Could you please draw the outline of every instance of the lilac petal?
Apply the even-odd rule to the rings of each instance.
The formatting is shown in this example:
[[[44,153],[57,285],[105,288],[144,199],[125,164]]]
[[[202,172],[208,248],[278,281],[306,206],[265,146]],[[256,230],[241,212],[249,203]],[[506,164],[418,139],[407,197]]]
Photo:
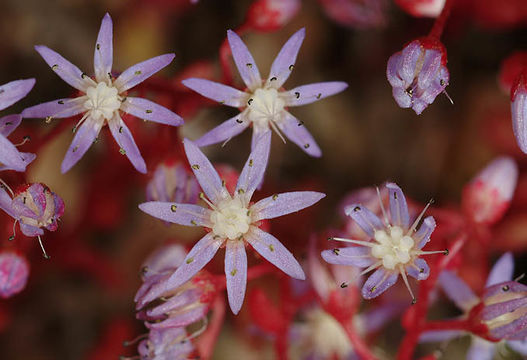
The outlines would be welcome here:
[[[384,226],[380,219],[372,212],[368,209],[359,204],[352,204],[344,209],[346,215],[352,218],[366,234],[373,238],[374,236],[375,230],[379,230],[384,228]]]
[[[284,93],[286,106],[298,106],[312,103],[345,90],[349,86],[344,82],[340,82],[337,81],[333,82],[323,82],[310,84],[297,87]]]
[[[521,297],[515,299],[504,301],[497,302],[489,305],[485,306],[481,314],[481,319],[484,321],[489,321],[496,318],[509,313],[512,313],[521,308],[527,307],[527,297]]]
[[[247,258],[244,244],[242,241],[232,240],[227,241],[225,261],[225,272],[227,287],[227,291],[230,308],[235,315],[240,311],[244,300],[246,290],[247,276]]]
[[[300,265],[291,253],[283,246],[281,242],[272,235],[258,228],[251,226],[250,232],[246,235],[245,240],[263,257],[291,277],[298,279],[305,280],[305,275]]]
[[[14,218],[16,218],[16,215],[12,208],[12,199],[11,197],[4,188],[3,186],[0,186],[0,209],[1,209],[9,215]]]
[[[391,223],[404,229],[409,229],[409,218],[407,202],[403,193],[399,186],[394,183],[387,183],[386,188],[388,189],[389,195],[391,222]]]
[[[479,299],[465,282],[452,272],[448,271],[443,271],[439,277],[439,283],[448,298],[455,303],[457,307],[465,311],[469,311],[473,306],[479,302]]]
[[[417,247],[418,249],[422,249],[430,240],[431,235],[435,229],[436,225],[435,219],[431,216],[427,216],[423,221],[418,231],[415,233],[414,238],[418,243]]]
[[[437,77],[439,72],[442,65],[442,55],[440,51],[431,49],[428,49],[425,53],[423,64],[418,76],[417,80],[418,87],[422,89],[426,89],[431,86],[433,82]]]
[[[21,154],[13,144],[4,136],[0,135],[0,162],[6,169],[10,169],[21,172],[25,171],[26,165],[27,165],[23,158]]]
[[[0,119],[0,135],[2,135],[5,137],[9,136],[19,125],[21,123],[22,117],[21,115],[17,114],[11,114],[13,115],[8,115],[1,118]]]
[[[248,159],[238,179],[235,191],[239,194],[242,195],[246,202],[248,204],[254,192],[261,182],[262,182],[267,165],[269,157],[271,141],[271,132],[266,132],[259,140],[254,149],[250,154]]]
[[[132,164],[139,172],[143,173],[147,173],[146,165],[135,142],[132,134],[124,122],[119,115],[115,115],[108,123],[112,135],[117,143],[124,152]]]
[[[76,130],[76,134],[71,144],[61,165],[61,172],[64,174],[74,165],[79,161],[96,139],[101,129],[103,123],[98,121],[93,121],[90,117]]]
[[[211,227],[210,215],[211,211],[210,210],[200,206],[191,204],[184,204],[153,201],[140,204],[139,209],[148,214],[162,220],[186,226],[200,226]]]
[[[398,70],[400,66],[401,60],[401,53],[399,52],[394,54],[389,58],[387,66],[387,78],[391,86],[395,88],[404,88],[406,85],[403,80],[399,77]]]
[[[369,247],[355,246],[349,246],[351,247],[338,248],[327,250],[322,251],[321,254],[322,258],[327,262],[331,264],[353,266],[362,268],[370,266],[374,264],[378,260],[371,256],[371,250]]]
[[[394,87],[392,90],[392,94],[394,98],[398,105],[402,108],[407,108],[411,107],[414,103],[414,100],[410,97],[408,93],[404,87]]]
[[[286,137],[298,146],[309,155],[316,157],[320,157],[322,153],[318,145],[312,136],[306,128],[302,122],[297,119],[287,111],[282,112],[284,115],[282,121],[277,123],[278,127],[282,130]]]
[[[115,81],[114,86],[118,88],[120,93],[121,93],[129,89],[142,82],[165,67],[170,64],[175,57],[175,54],[165,54],[144,61],[134,65],[123,71]]]
[[[411,276],[418,280],[423,280],[427,279],[430,273],[430,269],[427,263],[424,259],[418,258],[417,257],[413,263],[414,264],[407,265],[405,268],[406,272]]]
[[[265,219],[270,219],[296,212],[313,205],[325,197],[325,194],[319,192],[307,191],[300,191],[296,192],[290,192],[272,195],[257,202],[250,208],[254,222]]]
[[[86,111],[83,105],[86,100],[85,95],[77,98],[66,98],[54,100],[36,105],[25,109],[21,114],[23,118],[44,118],[48,117],[57,118],[67,118],[81,113]]]
[[[382,268],[378,268],[372,275],[371,274],[363,286],[361,292],[364,299],[372,299],[380,295],[396,283],[398,276],[398,272],[393,271],[389,272]]]
[[[419,41],[413,41],[404,48],[401,53],[401,59],[397,73],[404,82],[406,86],[409,86],[413,81],[415,74],[417,63],[423,52],[423,49]]]
[[[95,76],[98,82],[102,82],[111,78],[111,74],[113,59],[113,27],[112,20],[109,14],[107,12],[102,20],[96,43],[94,54],[94,66]]]
[[[27,79],[23,80],[17,80],[4,84],[0,86],[0,111],[10,106],[24,97],[30,92],[33,87],[35,83],[35,79]]]
[[[273,62],[267,81],[267,84],[272,86],[278,90],[285,82],[293,69],[300,48],[305,37],[305,28],[302,28],[290,37],[281,49],[279,53]]]
[[[443,342],[455,339],[460,337],[464,335],[464,332],[459,330],[437,330],[433,331],[429,331],[423,332],[419,338],[419,343],[428,342]]]
[[[250,120],[244,119],[242,114],[239,114],[234,117],[222,123],[205,134],[197,140],[195,142],[196,145],[200,147],[206,146],[230,140],[233,137],[239,134],[243,131],[250,125]]]
[[[519,88],[517,91],[513,101],[511,103],[511,113],[513,129],[514,134],[518,145],[523,152],[527,154],[527,94],[524,89],[522,92]]]
[[[155,322],[150,324],[149,327],[152,329],[163,329],[179,327],[184,327],[194,323],[206,316],[208,310],[206,305],[201,305],[184,312],[176,314],[171,315],[168,319],[160,322]]]
[[[152,317],[156,317],[174,311],[180,310],[186,306],[194,303],[198,303],[200,299],[201,293],[196,289],[190,289],[185,291],[170,298],[169,300],[162,303],[152,309],[147,310],[147,316]]]
[[[251,91],[262,85],[261,77],[257,66],[250,52],[239,36],[231,30],[227,30],[227,36],[233,58],[242,79],[247,86]]]
[[[183,246],[179,244],[170,244],[159,248],[146,259],[143,263],[143,278],[149,278],[157,274],[177,268],[181,265],[187,252]]]
[[[21,157],[24,164],[24,170],[36,157],[36,155],[37,154],[21,152],[23,153],[19,153]],[[0,171],[10,170],[14,170],[19,171],[11,167],[6,166],[5,164],[1,164],[0,167]]]
[[[190,78],[182,81],[183,85],[193,90],[203,96],[216,101],[224,105],[230,106],[238,108],[246,105],[247,94],[239,90],[232,87],[205,79],[194,78]]]
[[[51,68],[60,78],[71,86],[84,93],[85,93],[87,88],[91,85],[86,75],[77,67],[64,58],[59,54],[45,46],[37,45],[35,49],[43,58]]]
[[[522,355],[527,356],[527,339],[522,339],[524,340],[519,340],[507,341],[507,345],[513,349],[516,352]]]
[[[512,280],[514,272],[514,260],[511,252],[507,252],[499,258],[492,268],[487,279],[486,286],[489,286],[508,281]]]
[[[182,125],[184,121],[180,116],[166,108],[151,101],[146,99],[135,97],[127,97],[121,106],[121,110],[142,119],[173,126],[177,126]]]
[[[361,316],[362,324],[362,328],[365,334],[370,334],[378,331],[382,329],[385,325],[396,317],[400,315],[407,307],[407,303],[397,302],[388,301],[376,307],[371,310],[367,311]]]
[[[229,196],[226,190],[222,184],[222,182],[217,172],[207,158],[193,142],[187,139],[184,139],[184,148],[190,165],[204,193],[214,204],[228,196]]]
[[[40,228],[35,226],[28,225],[23,223],[20,223],[20,229],[23,234],[29,237],[33,237],[40,236],[44,235],[44,231]]]
[[[467,353],[466,360],[492,360],[494,356],[496,349],[496,344],[492,342],[482,339],[478,337],[472,337],[472,343]]]

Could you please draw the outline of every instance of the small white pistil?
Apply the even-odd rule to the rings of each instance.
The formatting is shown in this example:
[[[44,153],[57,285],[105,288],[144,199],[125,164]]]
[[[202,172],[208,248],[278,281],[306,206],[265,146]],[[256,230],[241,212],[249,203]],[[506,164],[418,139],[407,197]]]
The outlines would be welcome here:
[[[232,240],[236,239],[245,234],[249,229],[252,220],[248,214],[248,209],[243,204],[240,198],[235,197],[233,198],[225,199],[217,204],[215,209],[211,213],[210,219],[213,225],[212,230],[215,235]]]
[[[269,129],[269,122],[279,120],[279,115],[284,108],[285,104],[284,100],[279,95],[278,91],[273,88],[257,88],[250,98],[248,104],[249,111],[248,114],[248,119],[253,122],[253,125],[261,129]]]
[[[84,108],[91,113],[89,114],[93,119],[98,120],[104,119],[108,120],[113,117],[113,113],[119,109],[121,105],[121,103],[117,88],[108,85],[104,82],[100,82],[94,87],[89,87],[86,92],[87,99],[84,103]]]
[[[372,255],[383,261],[383,266],[387,269],[394,269],[397,265],[408,263],[412,257],[412,251],[415,243],[411,236],[405,235],[402,229],[397,226],[393,226],[385,230],[379,230],[375,231],[374,238],[377,243],[372,248]]]

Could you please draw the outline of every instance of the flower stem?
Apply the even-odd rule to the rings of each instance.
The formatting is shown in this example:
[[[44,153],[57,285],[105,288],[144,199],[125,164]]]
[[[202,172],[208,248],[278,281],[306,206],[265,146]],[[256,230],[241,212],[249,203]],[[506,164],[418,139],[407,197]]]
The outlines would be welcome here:
[[[432,28],[428,36],[435,39],[439,40],[443,32],[446,22],[449,18],[452,7],[454,0],[446,0],[443,9],[440,14],[436,19]]]

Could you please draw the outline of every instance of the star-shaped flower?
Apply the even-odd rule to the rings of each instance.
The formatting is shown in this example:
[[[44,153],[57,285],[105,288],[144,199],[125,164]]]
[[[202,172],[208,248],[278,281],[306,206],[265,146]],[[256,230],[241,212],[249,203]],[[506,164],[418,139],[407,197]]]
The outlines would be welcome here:
[[[211,163],[193,142],[185,139],[184,146],[191,167],[203,191],[199,196],[210,206],[210,210],[197,205],[165,202],[149,202],[138,205],[141,210],[155,217],[170,222],[188,226],[201,226],[210,230],[190,251],[182,265],[173,273],[167,281],[156,288],[151,289],[145,301],[150,301],[168,290],[176,288],[190,279],[212,259],[220,247],[226,246],[225,270],[229,303],[233,313],[238,314],[244,299],[247,276],[247,260],[245,248],[248,243],[263,257],[293,278],[304,279],[305,275],[301,267],[292,254],[272,235],[260,229],[260,221],[270,219],[298,211],[314,204],[324,197],[322,193],[307,191],[282,193],[265,198],[253,204],[250,199],[263,178],[269,156],[271,132],[267,132],[257,143],[254,150],[250,155],[239,177],[234,194],[230,194]]]
[[[235,32],[228,30],[227,35],[234,61],[247,88],[243,91],[221,84],[207,80],[194,78],[184,80],[183,84],[202,95],[226,105],[239,108],[241,113],[221,124],[204,135],[195,142],[199,147],[226,141],[252,125],[253,129],[253,136],[252,147],[254,147],[259,136],[273,129],[283,138],[281,132],[290,140],[302,148],[309,155],[317,157],[321,156],[321,151],[315,141],[302,122],[297,119],[285,109],[311,103],[340,92],[347,88],[347,84],[343,82],[323,82],[300,86],[288,91],[282,88],[294,67],[298,52],[305,36],[305,29],[301,29],[290,38],[282,48],[273,63],[267,80],[262,80],[257,66],[246,46]]]
[[[175,56],[174,54],[165,54],[142,62],[132,66],[120,74],[115,80],[112,75],[113,49],[112,41],[113,37],[112,21],[108,13],[103,18],[96,43],[94,55],[94,65],[95,79],[91,78],[57,53],[44,46],[36,46],[35,48],[55,73],[70,85],[82,93],[80,97],[54,100],[25,109],[22,113],[22,117],[45,118],[49,120],[53,118],[67,118],[83,113],[82,118],[74,128],[75,136],[62,163],[61,168],[62,173],[67,172],[81,158],[96,139],[102,127],[107,124],[114,138],[120,147],[120,152],[126,155],[138,171],[146,174],[146,165],[130,131],[120,116],[121,111],[143,119],[174,126],[182,125],[183,121],[181,117],[164,107],[142,98],[127,96],[127,91],[148,78],[169,64]]]

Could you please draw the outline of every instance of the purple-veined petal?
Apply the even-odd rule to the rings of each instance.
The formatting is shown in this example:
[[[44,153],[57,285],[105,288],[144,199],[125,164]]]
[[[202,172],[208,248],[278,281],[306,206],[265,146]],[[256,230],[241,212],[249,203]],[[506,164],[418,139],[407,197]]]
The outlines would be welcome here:
[[[267,83],[277,89],[279,89],[285,82],[293,69],[300,48],[305,37],[305,28],[302,28],[290,37],[281,49],[279,53],[273,62],[267,81]]]
[[[494,356],[496,349],[496,344],[478,337],[473,337],[471,345],[468,350],[466,360],[492,360]]]
[[[185,291],[172,297],[169,300],[162,303],[152,309],[148,309],[146,312],[147,316],[152,317],[161,316],[168,313],[172,311],[179,310],[184,307],[193,303],[198,303],[200,299],[201,293],[196,289],[190,289]]]
[[[166,108],[151,101],[146,99],[135,97],[127,97],[121,106],[121,110],[142,119],[173,126],[178,126],[183,124],[183,120],[180,116]]]
[[[228,196],[226,189],[223,187],[222,182],[217,172],[208,159],[194,143],[188,139],[184,139],[184,148],[190,165],[204,193],[213,203],[217,203],[220,200]]]
[[[394,271],[388,272],[383,268],[379,268],[367,279],[362,288],[361,292],[364,299],[372,299],[380,295],[390,287],[396,283],[399,273]]]
[[[193,90],[203,96],[216,101],[224,105],[238,108],[246,105],[247,94],[239,90],[229,86],[209,80],[196,78],[190,78],[182,81],[183,85]]]
[[[107,12],[102,20],[96,43],[94,54],[94,68],[95,76],[98,82],[108,81],[111,76],[111,74],[113,59],[113,27],[112,20],[109,14]]]
[[[399,52],[394,54],[389,58],[387,66],[387,78],[392,87],[396,88],[400,88],[405,87],[405,83],[403,81],[399,76],[398,69],[400,65],[401,57],[401,53]]]
[[[524,356],[527,356],[527,339],[523,339],[525,340],[517,340],[507,341],[507,345],[511,347],[514,351]]]
[[[518,145],[523,152],[527,154],[527,90],[525,85],[520,85],[517,91],[515,92],[513,100],[511,103],[511,112],[513,131]]]
[[[162,220],[186,226],[200,226],[211,227],[210,216],[211,211],[210,210],[200,206],[191,204],[184,204],[153,201],[140,204],[139,209],[148,214]]]
[[[479,302],[479,299],[465,282],[452,272],[448,271],[443,271],[439,277],[439,284],[443,289],[448,298],[452,301],[461,309],[465,311],[468,311],[475,305]]]
[[[270,128],[264,129],[258,128],[260,127],[254,127],[253,125],[253,130],[251,140],[251,152],[254,151],[256,145],[261,139],[263,137],[267,135],[267,133],[271,133],[271,129]]]
[[[41,236],[44,235],[44,231],[40,228],[35,226],[27,225],[28,224],[19,223],[21,232],[26,236],[31,237]]]
[[[12,205],[12,200],[11,196],[7,193],[6,188],[5,190],[3,186],[0,186],[0,208],[9,215],[14,218],[16,218],[16,216],[12,208],[11,203]]]
[[[352,204],[344,209],[346,215],[352,218],[366,234],[373,238],[375,230],[379,230],[384,228],[384,226],[380,219],[372,212],[368,209],[359,204]]]
[[[264,258],[288,275],[294,278],[304,280],[305,276],[301,266],[291,253],[285,248],[281,242],[272,235],[256,227],[252,226],[248,234],[246,235],[245,240]]]
[[[337,81],[333,82],[322,82],[299,86],[286,92],[282,95],[287,106],[299,106],[315,102],[324,98],[338,93],[346,89],[349,86],[344,82],[340,82]]]
[[[36,154],[30,153],[21,152],[20,155],[24,164],[24,169],[36,158]],[[20,171],[13,168],[0,163],[0,171],[11,170]]]
[[[418,61],[422,55],[424,50],[420,42],[418,41],[413,41],[405,47],[401,52],[401,61],[397,72],[399,76],[404,82],[406,85],[410,85],[413,81]]]
[[[503,299],[503,300],[498,302],[486,305],[483,309],[481,313],[481,319],[484,321],[489,321],[498,318],[503,315],[510,314],[521,308],[527,307],[527,297],[521,297],[517,298],[508,300]],[[504,320],[506,324],[507,320]],[[510,318],[508,321],[510,322]]]
[[[35,79],[31,78],[32,79],[17,80],[4,84],[0,86],[0,111],[10,106],[24,97],[30,92],[33,87],[35,83]]]
[[[455,339],[460,337],[466,334],[462,331],[458,330],[437,330],[433,331],[427,331],[423,332],[419,338],[419,343],[434,342],[443,342]]]
[[[417,247],[418,249],[422,249],[430,240],[431,235],[435,229],[436,225],[435,219],[431,216],[427,216],[423,221],[419,229],[414,236],[414,238],[418,243]]]
[[[205,134],[193,143],[201,147],[210,145],[226,141],[239,134],[245,130],[249,125],[251,121],[244,119],[243,112],[234,117],[222,123]]]
[[[225,272],[229,304],[232,311],[235,315],[240,311],[245,297],[247,277],[247,259],[244,242],[236,240],[229,240],[226,245],[225,266]]]
[[[44,118],[48,117],[55,118],[67,118],[81,113],[86,111],[83,105],[87,98],[85,95],[77,98],[66,98],[54,100],[26,108],[21,114],[23,118]]]
[[[2,135],[5,137],[9,136],[19,125],[21,123],[22,117],[21,115],[17,114],[11,114],[0,118],[0,135]]]
[[[147,173],[146,165],[135,142],[132,134],[129,129],[121,118],[117,113],[108,123],[111,133],[115,140],[122,150],[119,150],[126,155],[132,164],[139,172],[143,173]]]
[[[64,81],[81,92],[85,93],[87,88],[91,85],[91,83],[87,75],[84,73],[77,67],[64,58],[59,54],[45,46],[37,45],[35,49],[43,58],[55,73]]]
[[[79,161],[96,139],[102,127],[102,122],[92,120],[91,118],[87,118],[81,126],[77,130],[74,138],[61,165],[61,172],[64,174],[74,165]]]
[[[151,323],[147,326],[152,329],[161,329],[174,328],[178,327],[181,328],[189,325],[196,322],[205,317],[208,310],[207,306],[203,305],[190,309],[184,312],[175,314],[171,314],[165,321]],[[178,357],[174,357],[173,359],[178,359]]]
[[[430,273],[430,269],[427,263],[424,259],[420,258],[416,258],[413,263],[406,266],[405,269],[408,274],[418,280],[423,280],[427,279]]]
[[[407,202],[403,193],[399,186],[394,183],[387,183],[386,187],[389,193],[390,212],[391,218],[391,224],[401,227],[404,229],[408,229],[409,225],[409,218]]]
[[[21,154],[13,144],[4,136],[0,135],[0,162],[6,169],[10,169],[21,172],[25,171],[26,166],[27,164]]]
[[[277,121],[277,125],[283,132],[286,137],[298,146],[309,155],[316,157],[320,157],[322,153],[318,145],[310,133],[306,128],[303,123],[297,119],[287,111],[283,111],[282,114],[283,114],[282,121],[278,122]]]
[[[325,197],[325,194],[319,192],[307,191],[299,191],[297,192],[290,192],[272,195],[259,201],[253,205],[250,209],[253,215],[253,221],[257,221],[265,219],[270,219],[296,212],[313,205]]]
[[[508,281],[512,280],[514,272],[514,260],[512,254],[509,252],[507,252],[498,259],[492,268],[487,279],[486,286],[489,286]]]
[[[170,64],[175,57],[175,54],[171,53],[158,56],[144,61],[134,65],[123,71],[115,81],[114,86],[118,88],[120,93],[121,93],[129,89],[142,82],[165,67]]]
[[[249,89],[252,90],[261,86],[262,82],[258,68],[250,52],[239,36],[231,30],[227,30],[227,36],[233,58],[242,79]]]
[[[325,250],[321,252],[322,258],[327,262],[331,264],[353,266],[362,268],[370,266],[374,264],[377,260],[371,256],[371,248],[367,247],[357,246],[352,246],[348,247],[340,248],[336,248],[329,250]]]

